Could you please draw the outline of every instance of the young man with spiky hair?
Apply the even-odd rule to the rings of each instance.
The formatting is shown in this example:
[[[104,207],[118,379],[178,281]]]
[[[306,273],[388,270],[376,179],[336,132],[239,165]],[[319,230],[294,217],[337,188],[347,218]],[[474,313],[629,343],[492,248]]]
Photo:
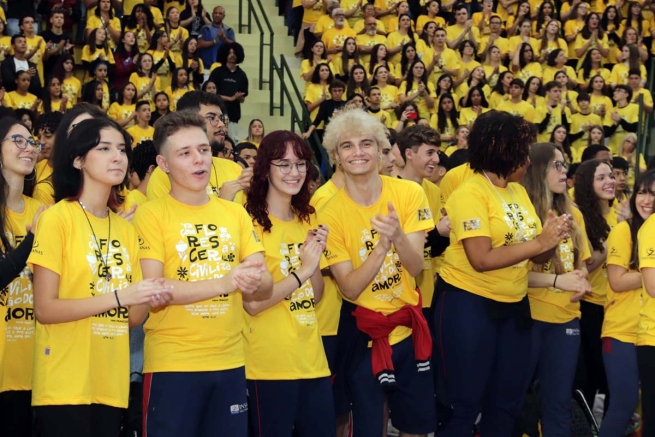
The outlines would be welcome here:
[[[251,302],[269,298],[273,283],[264,261],[262,244],[257,238],[250,218],[242,206],[209,194],[206,189],[211,175],[212,154],[205,130],[206,120],[196,112],[186,110],[169,114],[158,120],[155,126],[154,144],[157,151],[157,164],[170,180],[171,192],[139,207],[133,221],[140,237],[142,270],[145,278],[165,278],[172,291],[171,301],[165,307],[154,308],[144,305],[133,309],[134,324],[141,322],[150,313],[145,326],[144,371],[144,433],[151,437],[171,437],[183,435],[215,435],[246,436],[248,423],[244,352],[241,335],[246,326],[242,310],[249,311]]]
[[[381,146],[388,141],[384,126],[374,117],[357,108],[337,114],[325,130],[324,145],[329,155],[343,171],[345,186],[319,210],[320,221],[329,227],[331,233],[327,246],[327,260],[344,299],[355,306],[356,327],[350,335],[361,340],[352,355],[344,358],[351,364],[351,371],[346,375],[351,389],[354,435],[382,435],[385,390],[393,425],[405,435],[425,435],[436,430],[436,413],[432,370],[430,364],[432,345],[429,329],[422,311],[421,294],[417,289],[415,279],[423,270],[423,248],[426,232],[434,228],[431,209],[422,188],[414,182],[378,175],[378,163]],[[368,340],[372,340],[372,348],[367,347]]]

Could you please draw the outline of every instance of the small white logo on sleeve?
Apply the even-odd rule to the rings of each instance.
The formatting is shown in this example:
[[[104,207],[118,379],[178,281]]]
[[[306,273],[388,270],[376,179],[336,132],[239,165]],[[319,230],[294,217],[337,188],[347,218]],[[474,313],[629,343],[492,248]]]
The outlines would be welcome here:
[[[234,415],[243,413],[248,411],[248,405],[249,404],[246,403],[242,404],[235,404],[230,406],[230,411],[231,415]]]

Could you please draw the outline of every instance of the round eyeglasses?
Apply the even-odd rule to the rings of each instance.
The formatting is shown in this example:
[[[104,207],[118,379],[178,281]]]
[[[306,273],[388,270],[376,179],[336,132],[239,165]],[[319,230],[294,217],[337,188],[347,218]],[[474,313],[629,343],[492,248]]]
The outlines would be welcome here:
[[[32,138],[27,138],[19,134],[16,134],[2,140],[2,142],[7,141],[13,141],[16,146],[17,147],[22,150],[25,150],[29,145],[36,149],[37,152],[41,152],[42,148],[42,144],[34,139]]]
[[[275,164],[271,163],[271,165],[277,166],[282,174],[290,174],[294,166],[296,167],[299,173],[306,173],[308,169],[308,161],[299,161],[294,164],[288,162],[284,162],[279,164]]]

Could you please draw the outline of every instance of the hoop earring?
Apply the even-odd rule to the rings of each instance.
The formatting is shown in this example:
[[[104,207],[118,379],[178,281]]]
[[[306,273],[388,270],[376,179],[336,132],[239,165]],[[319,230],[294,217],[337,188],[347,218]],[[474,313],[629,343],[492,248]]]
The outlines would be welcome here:
[[[23,179],[26,181],[31,181],[35,179],[37,175],[36,176],[36,172],[34,169],[32,173],[34,175],[30,178],[26,177]]]

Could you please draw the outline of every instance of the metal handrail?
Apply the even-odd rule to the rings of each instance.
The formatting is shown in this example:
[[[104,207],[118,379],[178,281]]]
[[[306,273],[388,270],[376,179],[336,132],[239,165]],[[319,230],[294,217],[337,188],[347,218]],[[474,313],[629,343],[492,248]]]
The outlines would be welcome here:
[[[651,60],[649,72],[648,79],[647,89],[651,92],[653,91],[653,87],[655,79],[655,58],[652,58]]]
[[[259,59],[258,65],[259,73],[258,89],[261,90],[264,88],[264,84],[270,84],[272,73],[272,67],[268,61],[268,79],[264,79],[264,58],[265,48],[268,48],[268,54],[269,58],[273,58],[274,36],[274,32],[270,22],[263,8],[261,0],[255,0],[260,11],[264,19],[264,23],[266,27],[266,32],[255,7],[253,5],[253,0],[247,0],[247,6],[246,21],[244,24],[243,9],[243,0],[239,0],[238,23],[239,32],[243,34],[243,28],[247,29],[248,34],[252,34],[252,20],[254,19],[259,35],[259,51],[258,55]],[[268,35],[269,42],[265,42],[265,35]]]
[[[270,115],[274,115],[274,109],[280,110],[280,115],[284,115],[285,99],[291,111],[291,124],[290,131],[304,132],[306,128],[305,120],[309,120],[309,113],[306,107],[301,103],[301,110],[303,117],[301,118],[295,105],[285,79],[285,72],[290,75],[291,71],[283,56],[282,56],[280,66],[272,56],[271,63],[272,71],[276,74],[271,76],[270,87]],[[318,135],[313,131],[311,139],[318,147],[323,163],[329,163],[329,159],[325,150],[321,145]],[[280,106],[275,106],[274,99],[275,92],[274,89],[276,76],[279,81],[280,87]],[[327,174],[321,174],[322,180],[325,181],[331,176],[332,172],[331,168],[329,164],[324,167],[327,169]],[[294,80],[290,77],[297,98],[300,94]],[[318,166],[318,162],[315,155],[312,162]],[[303,100],[300,96],[299,102],[303,102]]]

